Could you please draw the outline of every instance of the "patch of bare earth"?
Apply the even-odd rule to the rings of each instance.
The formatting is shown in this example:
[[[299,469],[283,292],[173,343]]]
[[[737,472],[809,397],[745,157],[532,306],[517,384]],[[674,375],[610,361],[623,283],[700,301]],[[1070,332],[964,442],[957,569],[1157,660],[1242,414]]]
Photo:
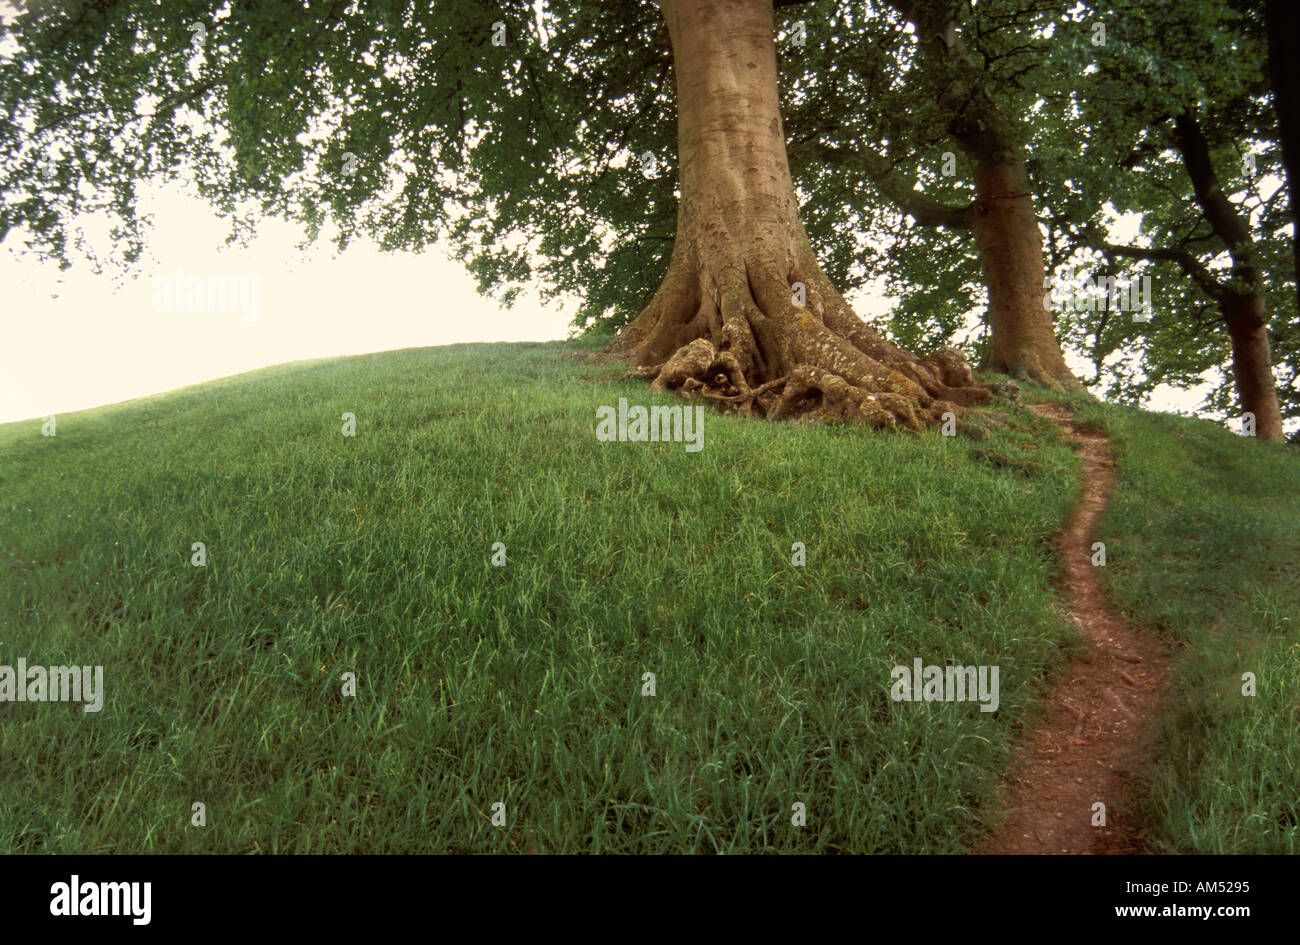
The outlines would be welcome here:
[[[1172,643],[1129,623],[1114,607],[1099,580],[1099,567],[1093,566],[1093,534],[1114,482],[1114,460],[1106,435],[1079,427],[1061,404],[1037,404],[1031,408],[1060,425],[1078,447],[1083,464],[1083,492],[1060,538],[1066,574],[1060,590],[1061,600],[1087,641],[1087,650],[1070,662],[1048,695],[1046,716],[1025,736],[1004,783],[1003,808],[1011,813],[979,849],[979,853],[1110,854],[1143,852],[1140,826],[1132,817],[1131,792],[1154,730],[1175,652]],[[1094,803],[1105,803],[1105,826],[1094,826]]]

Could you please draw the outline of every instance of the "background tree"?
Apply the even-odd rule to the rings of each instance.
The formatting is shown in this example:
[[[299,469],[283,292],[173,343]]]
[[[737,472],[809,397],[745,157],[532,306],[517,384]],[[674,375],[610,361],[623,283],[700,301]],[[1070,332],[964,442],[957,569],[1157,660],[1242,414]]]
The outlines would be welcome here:
[[[1278,215],[1286,195],[1272,189],[1280,171],[1260,73],[1263,23],[1248,5],[1209,2],[1198,6],[1164,6],[1145,12],[1112,4],[1074,5],[1065,13],[1032,4],[983,4],[967,32],[993,76],[1006,69],[1004,83],[987,82],[1003,112],[1022,116],[1019,132],[1028,140],[1025,168],[1040,215],[1051,271],[1078,270],[1124,282],[1155,276],[1158,317],[1146,324],[1105,305],[1119,300],[1068,295],[1056,327],[1063,340],[1095,360],[1095,383],[1113,397],[1139,403],[1159,385],[1194,386],[1224,370],[1207,406],[1237,415],[1241,410],[1234,366],[1253,365],[1242,380],[1263,435],[1272,436],[1282,421],[1272,404],[1257,309],[1261,301],[1269,314],[1284,416],[1293,416],[1294,350],[1290,300],[1273,294],[1292,280],[1290,264],[1277,258],[1287,221]],[[819,214],[852,204],[853,229],[870,235],[857,248],[867,278],[884,276],[902,301],[889,327],[903,344],[935,344],[959,336],[984,297],[977,244],[967,236],[970,211],[976,206],[970,162],[959,151],[957,176],[942,176],[936,169],[946,134],[945,114],[930,97],[912,95],[908,51],[889,46],[890,33],[867,17],[860,26],[878,39],[855,43],[852,29],[831,28],[831,36],[850,35],[809,71],[811,92],[791,110],[792,150],[800,179],[815,180],[805,211],[815,242],[823,231]],[[1207,199],[1217,175],[1231,201],[1208,200],[1224,237],[1215,236],[1177,145],[1176,110],[1191,104],[1214,159],[1195,163]],[[1152,233],[1141,234],[1126,254],[1108,234],[1123,209],[1152,223],[1169,214],[1170,235],[1158,249]],[[1199,267],[1182,268],[1170,248],[1190,237]],[[1229,235],[1238,215],[1252,236],[1246,243]],[[1229,243],[1237,246],[1239,280],[1233,280]],[[860,197],[867,181],[884,200]],[[1143,135],[1146,146],[1138,159],[1131,145]],[[1204,219],[1194,232],[1188,213]],[[1233,332],[1243,357],[1233,356]],[[1246,174],[1248,150],[1256,170]],[[1113,250],[1091,251],[1109,241]],[[1153,88],[1155,69],[1164,76]]]
[[[1096,22],[1110,24],[1105,45],[1063,44],[1055,56],[1080,79],[1052,102],[1042,133],[1081,142],[1078,157],[1053,162],[1056,180],[1048,182],[1056,258],[1103,273],[1129,272],[1130,279],[1153,274],[1158,296],[1153,322],[1138,325],[1106,304],[1074,313],[1066,332],[1083,345],[1089,335],[1098,375],[1109,357],[1122,349],[1141,354],[1113,372],[1112,397],[1146,393],[1159,382],[1192,383],[1213,368],[1232,366],[1211,396],[1211,405],[1226,412],[1250,411],[1261,439],[1280,439],[1285,416],[1295,416],[1297,367],[1285,187],[1263,188],[1283,175],[1264,67],[1265,34],[1259,13],[1211,0],[1191,9],[1122,4],[1092,10]],[[1119,214],[1141,214],[1141,235],[1123,245],[1106,237],[1107,225]],[[1282,396],[1273,369],[1270,332],[1277,350]]]
[[[889,279],[920,305],[908,305],[907,317],[926,321],[965,295],[962,284],[972,280],[987,301],[987,336],[980,353],[984,366],[1058,388],[1082,389],[1068,368],[1053,329],[1051,313],[1042,308],[1043,245],[1025,167],[1034,90],[1048,40],[1044,30],[1063,15],[1064,5],[1021,0],[976,6],[943,0],[897,1],[861,13],[841,8],[825,26],[817,23],[816,43],[803,58],[810,64],[794,77],[798,94],[790,122],[798,172],[819,181],[806,187],[816,202],[824,191],[848,197],[856,210],[880,226],[880,216],[857,194],[864,180],[910,222],[952,230],[919,246],[915,282],[898,281],[894,264],[907,254],[890,251]],[[934,255],[965,261],[973,251],[976,262],[955,279],[935,279]],[[963,232],[971,238],[965,254],[954,258],[940,244],[961,240]],[[850,174],[840,187],[820,164]],[[941,318],[950,334],[963,322],[967,305],[959,319]],[[889,242],[906,241],[906,229],[894,224]],[[895,319],[895,329],[915,341],[903,319]],[[945,177],[963,185],[954,190]]]
[[[971,225],[988,290],[990,338],[984,361],[987,367],[1056,387],[1081,388],[1068,368],[1053,329],[1051,314],[1042,307],[1043,246],[1026,166],[1025,133],[1015,117],[1032,103],[1032,93],[1019,79],[1035,70],[1035,28],[1042,25],[1041,13],[1033,7],[1009,4],[994,8],[992,17],[955,0],[891,0],[893,6],[916,28],[920,41],[920,63],[914,73],[918,85],[937,101],[946,119],[947,132],[973,165],[975,196]],[[976,36],[976,42],[968,45],[965,34]]]

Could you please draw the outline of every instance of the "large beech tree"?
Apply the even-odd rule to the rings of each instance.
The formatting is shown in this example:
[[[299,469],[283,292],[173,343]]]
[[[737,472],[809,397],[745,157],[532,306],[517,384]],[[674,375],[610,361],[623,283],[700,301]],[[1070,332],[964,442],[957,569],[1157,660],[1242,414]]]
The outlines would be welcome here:
[[[674,249],[663,284],[641,314],[620,334],[613,347],[631,354],[660,387],[685,388],[773,417],[815,411],[819,416],[862,419],[877,425],[914,427],[939,420],[944,412],[987,398],[960,356],[948,349],[924,360],[899,349],[856,316],[820,268],[803,227],[788,164],[778,98],[772,0],[663,0],[661,5],[672,42],[677,91],[678,152],[681,193]]]
[[[14,122],[5,141],[3,229],[17,226],[57,253],[64,251],[70,215],[104,205],[122,216],[127,250],[137,248],[134,183],[185,166],[204,192],[229,211],[251,196],[267,211],[297,216],[311,227],[373,232],[389,247],[419,247],[442,235],[468,249],[479,275],[518,280],[539,256],[552,273],[566,266],[596,274],[616,256],[615,267],[653,269],[664,257],[658,246],[629,255],[628,243],[667,235],[654,229],[676,203],[676,229],[661,288],[614,343],[662,387],[692,389],[749,414],[859,419],[872,424],[918,428],[989,396],[954,350],[919,358],[896,347],[855,315],[818,264],[804,229],[787,162],[779,102],[772,0],[675,0],[650,9],[640,3],[333,3],[183,4],[164,10],[140,0],[33,9],[16,20],[17,54],[4,62],[4,105]],[[678,195],[627,170],[627,155],[659,154],[672,172],[670,108],[675,107]],[[645,211],[639,233],[616,232],[629,202]],[[54,173],[30,174],[53,153]]]

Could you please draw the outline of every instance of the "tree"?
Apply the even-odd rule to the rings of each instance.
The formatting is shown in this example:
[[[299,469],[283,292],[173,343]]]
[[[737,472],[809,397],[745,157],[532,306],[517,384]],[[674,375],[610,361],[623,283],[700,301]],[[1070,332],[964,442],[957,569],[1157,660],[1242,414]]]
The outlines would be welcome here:
[[[127,256],[140,253],[134,184],[145,177],[187,165],[202,191],[227,212],[256,197],[261,210],[299,217],[316,233],[337,225],[341,244],[355,231],[376,232],[387,247],[420,247],[440,234],[482,251],[472,260],[480,274],[517,276],[536,252],[550,265],[600,268],[596,246],[609,235],[575,183],[606,176],[635,134],[611,150],[601,132],[630,111],[641,135],[647,113],[662,113],[666,91],[660,84],[647,94],[635,79],[648,72],[664,75],[662,50],[645,40],[646,17],[631,4],[533,4],[279,3],[227,7],[194,3],[160,14],[152,3],[30,9],[16,20],[17,54],[3,62],[3,105],[13,119],[4,139],[4,233],[18,225],[49,253],[65,252],[68,226],[76,212],[102,206],[120,215]],[[896,347],[855,316],[817,263],[802,225],[787,164],[778,101],[772,0],[664,0],[675,77],[680,191],[672,253],[660,289],[615,345],[644,365],[659,387],[692,389],[744,412],[859,419],[875,425],[919,427],[989,395],[954,350],[919,358]],[[603,85],[573,82],[594,59],[611,68]],[[25,173],[56,152],[55,172],[40,180]],[[499,239],[523,221],[533,241]],[[600,47],[631,32],[641,44]],[[628,176],[611,193],[628,201]]]
[[[1289,186],[1293,229],[1292,243],[1295,272],[1300,275],[1300,218],[1295,191],[1300,163],[1300,63],[1289,45],[1300,32],[1300,8],[1288,0],[1267,0],[1265,5],[1269,69],[1285,167]],[[1300,299],[1300,280],[1297,280],[1297,294]]]
[[[959,147],[955,169],[935,171],[952,119],[944,89],[984,89],[999,114],[1016,116],[1015,135],[1026,143],[1024,166],[1053,273],[1091,268],[1094,283],[1156,281],[1155,321],[1131,321],[1131,312],[1105,307],[1118,301],[1113,292],[1094,300],[1081,293],[1056,316],[1056,332],[1075,349],[1092,353],[1098,374],[1092,382],[1113,398],[1138,403],[1161,383],[1185,386],[1217,381],[1207,406],[1235,414],[1244,409],[1234,387],[1241,367],[1249,403],[1268,436],[1276,424],[1261,341],[1270,342],[1283,418],[1300,416],[1299,363],[1293,301],[1278,292],[1292,281],[1279,249],[1296,245],[1285,233],[1284,191],[1269,193],[1280,167],[1261,76],[1263,23],[1247,4],[1214,0],[1179,7],[1100,3],[1071,5],[1067,11],[1027,0],[967,6],[952,33],[984,67],[976,77],[934,80],[925,56],[910,54],[878,17],[834,24],[814,71],[790,116],[797,178],[812,195],[805,210],[816,245],[836,261],[844,250],[825,238],[823,220],[850,205],[852,229],[869,235],[854,247],[868,275],[884,276],[901,301],[888,325],[901,344],[923,344],[958,336],[984,291],[981,254],[969,235],[977,194],[964,182],[975,170]],[[1234,279],[1232,254],[1200,206],[1176,134],[1175,118],[1191,106],[1212,155],[1209,167],[1230,200],[1207,202],[1242,263]],[[1118,214],[1143,214],[1143,233],[1125,253],[1106,233]],[[1230,236],[1229,213],[1249,229],[1250,243]],[[1208,197],[1213,185],[1200,161],[1201,193]],[[1259,305],[1268,316],[1268,337],[1259,331]],[[862,200],[865,180],[883,200]],[[1189,271],[1175,260],[1180,255],[1198,265]],[[1234,313],[1230,326],[1219,300]]]
[[[960,4],[955,0],[890,0],[895,8],[917,27],[922,46],[928,85],[949,116],[948,131],[974,165],[976,196],[972,227],[989,292],[990,344],[984,360],[987,367],[1057,387],[1082,389],[1068,368],[1053,330],[1051,315],[1041,304],[1044,275],[1043,246],[1025,162],[1025,145],[1015,125],[998,106],[989,88],[987,60],[980,61],[967,47],[959,27]]]
[[[1194,114],[1187,110],[1173,120],[1175,140],[1203,218],[1232,259],[1232,269],[1227,280],[1217,281],[1185,250],[1171,257],[1215,299],[1232,344],[1234,374],[1242,408],[1255,417],[1257,434],[1262,440],[1282,440],[1283,426],[1276,391],[1265,313],[1263,275],[1258,262],[1258,252],[1247,222],[1223,192],[1211,160],[1210,147]],[[1149,250],[1103,243],[1101,247],[1108,253],[1135,258],[1162,258]]]
[[[1072,63],[1081,80],[1050,111],[1071,117],[1064,126],[1048,121],[1048,133],[1087,141],[1079,160],[1064,155],[1056,162],[1059,180],[1050,187],[1054,212],[1052,231],[1068,248],[1056,247],[1059,259],[1080,248],[1094,249],[1107,273],[1135,260],[1181,274],[1183,284],[1163,279],[1157,324],[1140,328],[1141,339],[1107,306],[1080,322],[1094,335],[1097,366],[1123,342],[1145,344],[1145,386],[1169,377],[1184,382],[1225,360],[1220,352],[1227,348],[1240,409],[1253,414],[1260,439],[1281,439],[1283,419],[1269,338],[1270,326],[1280,345],[1284,373],[1293,388],[1297,368],[1286,287],[1294,277],[1286,257],[1284,189],[1261,198],[1256,183],[1281,167],[1262,73],[1264,37],[1260,19],[1219,0],[1208,0],[1192,11],[1123,4],[1094,11],[1094,17],[1113,26],[1104,46],[1063,48],[1061,62]],[[1104,234],[1107,213],[1142,213],[1142,239],[1123,246]],[[1213,398],[1221,409],[1231,409],[1222,387]]]
[[[1083,389],[1069,369],[1053,330],[1052,315],[1042,307],[1043,243],[1026,166],[1026,144],[1041,62],[1048,54],[1047,28],[1059,22],[1067,5],[1020,0],[973,6],[950,0],[889,0],[895,16],[844,17],[836,21],[818,66],[833,80],[821,82],[794,115],[792,132],[801,171],[815,173],[811,160],[841,168],[871,182],[876,192],[920,225],[946,228],[945,241],[969,235],[987,297],[988,342],[983,351],[983,366],[1060,389]],[[955,175],[957,153],[969,167],[974,191],[949,200],[933,168],[946,148],[955,148],[942,175]],[[937,239],[926,241],[919,273],[922,282],[933,284],[937,258],[958,259],[942,250]],[[933,308],[937,299],[923,291],[925,307]],[[889,154],[881,153],[882,141],[889,141]]]
[[[726,3],[666,0],[661,4],[672,42],[677,89],[681,195],[674,252],[661,287],[644,311],[620,334],[615,347],[645,364],[657,387],[692,389],[774,417],[806,412],[811,407],[831,416],[860,418],[878,425],[936,423],[957,402],[970,404],[986,397],[961,359],[950,351],[923,361],[891,344],[854,314],[818,265],[802,224],[788,166],[778,100],[771,0]]]

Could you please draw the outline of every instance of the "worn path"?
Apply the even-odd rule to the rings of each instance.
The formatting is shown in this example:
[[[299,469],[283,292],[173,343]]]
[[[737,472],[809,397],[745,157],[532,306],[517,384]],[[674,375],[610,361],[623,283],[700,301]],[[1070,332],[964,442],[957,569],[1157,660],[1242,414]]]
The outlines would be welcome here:
[[[1060,404],[1037,404],[1031,408],[1060,425],[1078,447],[1083,464],[1083,492],[1060,538],[1066,574],[1060,589],[1061,601],[1087,641],[1087,649],[1063,670],[1046,700],[1047,713],[1023,738],[1006,779],[1002,806],[1009,816],[978,851],[985,853],[1142,853],[1140,825],[1134,822],[1127,801],[1156,723],[1174,654],[1170,643],[1129,623],[1114,607],[1099,580],[1099,568],[1092,564],[1095,529],[1114,482],[1114,461],[1106,435],[1077,427],[1068,411]],[[1095,801],[1106,804],[1105,827],[1093,826]]]

